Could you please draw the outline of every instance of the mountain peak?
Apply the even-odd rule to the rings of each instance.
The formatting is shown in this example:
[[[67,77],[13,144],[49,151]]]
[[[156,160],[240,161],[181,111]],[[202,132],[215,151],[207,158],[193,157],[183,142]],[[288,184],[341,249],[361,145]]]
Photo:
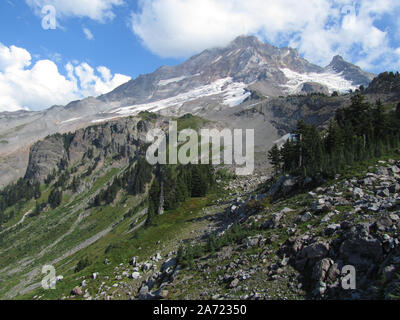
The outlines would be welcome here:
[[[258,38],[254,36],[242,35],[240,36],[239,36],[232,41],[231,44],[232,45],[240,47],[252,45],[257,45],[261,44],[261,43]]]
[[[351,63],[346,61],[342,56],[336,54],[333,58],[330,64],[325,69],[333,71],[337,73],[342,73],[345,79],[350,80],[358,85],[362,84],[367,87],[375,76],[374,74],[363,71],[361,68]]]
[[[345,62],[344,58],[340,55],[335,55],[337,56],[334,56],[331,63],[340,62]]]

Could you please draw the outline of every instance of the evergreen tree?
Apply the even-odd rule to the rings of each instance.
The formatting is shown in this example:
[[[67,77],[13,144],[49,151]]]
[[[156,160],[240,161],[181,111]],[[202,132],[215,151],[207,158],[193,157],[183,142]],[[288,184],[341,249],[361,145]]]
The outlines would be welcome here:
[[[384,138],[387,125],[386,121],[386,117],[383,105],[380,99],[376,103],[376,107],[374,111],[374,120],[375,134],[375,138],[377,141],[382,139]]]
[[[191,186],[191,197],[203,197],[207,194],[208,188],[207,182],[206,178],[200,169],[201,165],[196,165],[192,166],[193,170],[192,169]]]
[[[400,103],[398,103],[396,109],[396,115],[397,119],[399,119],[400,121]]]
[[[278,173],[280,171],[281,167],[281,156],[279,148],[276,143],[274,145],[270,151],[268,153],[268,159],[273,167],[275,171],[275,173]]]
[[[62,200],[62,191],[57,188],[56,188],[52,190],[49,196],[48,201],[51,207],[51,208],[55,209],[56,208],[61,204]]]
[[[157,216],[160,203],[160,184],[157,179],[154,179],[149,192],[149,205],[146,223],[146,225],[150,225],[153,221],[155,216]]]

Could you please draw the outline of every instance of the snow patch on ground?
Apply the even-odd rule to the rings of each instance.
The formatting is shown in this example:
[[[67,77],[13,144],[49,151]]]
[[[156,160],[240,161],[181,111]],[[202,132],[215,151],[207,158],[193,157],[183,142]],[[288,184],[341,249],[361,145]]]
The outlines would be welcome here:
[[[286,93],[291,94],[295,94],[300,92],[303,84],[307,82],[314,82],[319,83],[328,87],[330,93],[337,91],[341,93],[345,93],[351,89],[356,91],[357,87],[353,85],[351,81],[346,80],[340,73],[331,73],[327,72],[323,73],[311,73],[301,74],[293,71],[287,68],[281,69],[281,70],[289,81],[285,84],[281,86],[285,88]]]
[[[211,64],[215,64],[216,63],[222,59],[222,56],[219,56],[218,58],[214,60]]]
[[[188,92],[184,93],[165,99],[153,102],[119,108],[110,112],[122,115],[136,114],[142,111],[149,111],[156,112],[171,107],[180,108],[184,103],[196,100],[200,98],[216,95],[223,95],[223,103],[232,107],[236,106],[244,101],[251,93],[245,91],[246,85],[242,83],[233,82],[231,77],[220,79],[208,85],[205,85],[194,89]]]
[[[64,124],[76,121],[81,119],[83,117],[79,117],[77,118],[73,118],[60,122],[60,126],[62,124]]]
[[[224,95],[224,99],[223,103],[230,106],[230,107],[234,107],[239,105],[246,99],[250,96],[251,96],[251,93],[245,90],[247,86],[243,83],[232,83],[226,91]]]
[[[164,80],[160,80],[158,83],[159,86],[165,86],[171,83],[179,82],[187,78],[186,76],[181,76],[183,77],[178,77]]]
[[[97,124],[98,123],[106,122],[120,118],[118,117],[109,117],[111,118],[107,118],[99,119],[91,121],[91,123]]]
[[[280,148],[284,147],[282,146],[288,141],[286,140],[291,140],[295,141],[296,139],[296,135],[294,134],[288,133],[279,139],[273,142],[273,144],[279,145],[277,146]]]

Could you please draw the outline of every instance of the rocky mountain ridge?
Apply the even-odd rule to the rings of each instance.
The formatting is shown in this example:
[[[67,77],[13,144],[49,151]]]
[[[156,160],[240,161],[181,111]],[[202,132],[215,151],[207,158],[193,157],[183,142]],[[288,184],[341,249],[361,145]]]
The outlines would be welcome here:
[[[28,161],[28,150],[34,143],[48,135],[72,132],[91,125],[135,114],[141,111],[147,110],[168,115],[180,116],[186,113],[200,114],[211,117],[214,111],[225,111],[228,115],[232,107],[246,106],[257,101],[247,103],[255,91],[265,98],[317,92],[324,94],[356,88],[361,85],[367,86],[374,76],[336,57],[329,68],[323,68],[310,63],[301,57],[296,50],[289,48],[278,48],[260,41],[254,37],[237,37],[227,48],[217,48],[206,50],[177,66],[164,66],[150,74],[139,76],[109,93],[96,98],[92,97],[70,103],[66,106],[56,106],[40,112],[0,113],[0,156],[4,159],[0,164],[0,185],[4,186],[17,178],[22,176]]]

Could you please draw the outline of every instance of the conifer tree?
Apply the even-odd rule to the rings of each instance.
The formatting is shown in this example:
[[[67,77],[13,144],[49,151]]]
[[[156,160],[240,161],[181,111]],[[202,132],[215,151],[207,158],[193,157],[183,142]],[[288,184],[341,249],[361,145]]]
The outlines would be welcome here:
[[[269,160],[271,165],[273,166],[276,175],[280,170],[281,168],[281,156],[279,148],[276,143],[274,145],[270,151],[268,153],[268,160]]]

